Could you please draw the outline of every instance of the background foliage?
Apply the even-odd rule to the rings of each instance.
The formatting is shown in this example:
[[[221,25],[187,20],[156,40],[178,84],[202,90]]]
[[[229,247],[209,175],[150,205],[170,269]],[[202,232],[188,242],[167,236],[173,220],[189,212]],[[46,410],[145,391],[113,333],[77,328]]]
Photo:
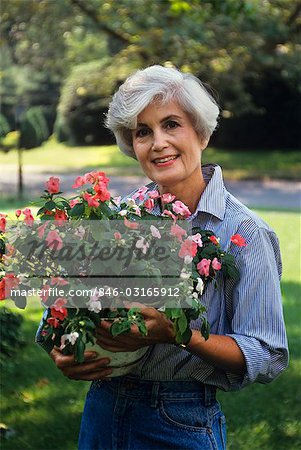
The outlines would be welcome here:
[[[108,141],[108,135],[99,131],[102,116],[111,95],[121,81],[135,68],[157,63],[171,65],[193,73],[208,83],[218,93],[222,111],[221,125],[213,143],[234,148],[266,147],[296,148],[300,142],[301,119],[298,110],[301,93],[300,79],[301,57],[301,2],[297,0],[202,0],[118,0],[39,0],[26,0],[26,9],[23,0],[11,0],[2,4],[2,67],[1,72],[2,112],[14,130],[16,111],[38,105],[43,105],[54,111],[61,96],[56,129],[60,138],[74,143],[101,144]],[[48,117],[48,125],[53,126],[53,112]],[[76,132],[80,123],[80,132]]]

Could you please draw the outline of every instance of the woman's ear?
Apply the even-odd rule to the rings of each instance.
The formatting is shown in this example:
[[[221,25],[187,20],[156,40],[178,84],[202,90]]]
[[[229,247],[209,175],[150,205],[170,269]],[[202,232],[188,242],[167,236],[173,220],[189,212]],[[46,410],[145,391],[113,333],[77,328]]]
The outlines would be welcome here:
[[[201,137],[200,138],[201,151],[203,151],[207,146],[209,142],[209,138]]]

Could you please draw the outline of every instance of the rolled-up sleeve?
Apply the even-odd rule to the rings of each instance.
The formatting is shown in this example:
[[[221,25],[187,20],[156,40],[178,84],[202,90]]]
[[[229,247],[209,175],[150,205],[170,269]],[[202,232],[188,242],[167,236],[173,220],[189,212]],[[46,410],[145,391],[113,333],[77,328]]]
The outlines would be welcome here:
[[[244,377],[239,379],[237,375],[227,374],[229,384],[236,390],[254,382],[268,383],[277,377],[288,365],[288,347],[284,321],[280,286],[281,268],[281,260],[278,239],[273,231],[262,228],[258,228],[252,235],[246,247],[242,248],[236,259],[240,274],[240,281],[234,288],[232,292],[232,310],[231,333],[226,334],[236,341],[244,356],[246,363],[247,371]]]

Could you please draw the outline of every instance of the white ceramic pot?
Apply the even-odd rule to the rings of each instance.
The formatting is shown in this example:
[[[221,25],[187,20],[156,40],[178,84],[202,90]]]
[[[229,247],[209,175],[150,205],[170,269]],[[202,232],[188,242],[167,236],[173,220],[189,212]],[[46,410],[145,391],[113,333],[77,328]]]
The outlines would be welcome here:
[[[104,349],[98,345],[86,344],[86,350],[92,350],[98,353],[98,358],[109,357],[111,360],[110,364],[105,367],[109,367],[113,369],[113,371],[110,377],[114,377],[121,376],[128,374],[135,368],[146,353],[150,347],[143,347],[135,351],[131,352],[112,352]]]

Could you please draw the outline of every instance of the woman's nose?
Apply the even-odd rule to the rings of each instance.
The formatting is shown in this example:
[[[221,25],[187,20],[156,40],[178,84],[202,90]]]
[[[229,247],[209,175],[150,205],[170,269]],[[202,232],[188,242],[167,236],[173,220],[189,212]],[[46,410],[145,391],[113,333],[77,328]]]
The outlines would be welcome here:
[[[160,151],[167,147],[167,145],[166,136],[163,130],[157,130],[153,132],[153,138],[152,149],[155,151]]]

